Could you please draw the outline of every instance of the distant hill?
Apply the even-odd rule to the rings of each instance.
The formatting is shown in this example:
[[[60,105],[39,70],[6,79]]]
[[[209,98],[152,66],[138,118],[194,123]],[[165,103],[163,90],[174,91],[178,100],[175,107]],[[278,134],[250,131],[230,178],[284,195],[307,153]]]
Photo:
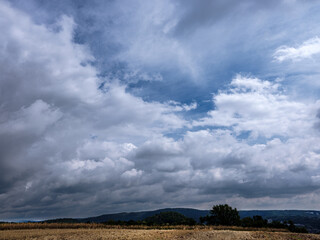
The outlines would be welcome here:
[[[187,208],[166,208],[152,211],[130,212],[117,213],[113,214],[107,214],[93,217],[74,219],[69,218],[48,220],[45,222],[77,222],[84,223],[88,222],[101,223],[106,222],[110,220],[119,221],[127,221],[132,220],[136,221],[140,220],[144,220],[145,218],[153,216],[162,212],[167,212],[171,211],[180,213],[189,218],[192,218],[198,222],[201,216],[205,216],[209,214],[209,210],[202,210]],[[239,211],[240,216],[241,218],[248,217],[252,217],[256,215],[260,215],[265,219],[276,221],[285,221],[292,220],[295,224],[299,224],[303,225],[307,228],[309,232],[320,233],[320,211],[290,210],[252,210],[248,211]]]
[[[296,224],[300,224],[306,227],[309,232],[316,233],[320,233],[320,211],[306,210],[252,210],[250,211],[239,211],[240,215],[241,218],[248,217],[246,216],[251,217],[255,215],[259,215],[266,219],[269,219],[275,221],[286,221],[291,220]]]
[[[127,221],[132,220],[136,221],[140,220],[144,220],[145,218],[153,216],[162,212],[177,212],[189,218],[192,218],[198,222],[199,222],[199,218],[202,216],[206,216],[210,212],[207,210],[201,210],[185,208],[167,208],[165,209],[161,209],[152,211],[132,212],[128,213],[126,212],[122,213],[110,214],[101,215],[101,216],[78,219],[81,222],[92,222],[99,223],[106,222],[110,220],[119,221],[117,220],[123,221]]]
[[[80,223],[81,221],[80,219],[70,218],[60,218],[58,219],[54,219],[46,220],[43,222],[50,223]]]

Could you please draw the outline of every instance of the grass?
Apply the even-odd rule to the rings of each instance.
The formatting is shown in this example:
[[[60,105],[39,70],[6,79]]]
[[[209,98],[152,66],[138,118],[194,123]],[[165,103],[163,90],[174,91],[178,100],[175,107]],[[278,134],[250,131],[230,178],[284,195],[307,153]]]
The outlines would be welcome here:
[[[217,240],[228,239],[240,240],[259,239],[282,240],[320,240],[320,235],[310,234],[303,234],[291,233],[284,229],[262,229],[222,226],[203,226],[199,225],[193,226],[186,226],[182,225],[176,226],[156,226],[134,225],[129,226],[111,225],[92,223],[0,223],[0,240],[61,240],[71,240],[75,239],[80,240],[82,239],[91,240],[97,239],[102,240],[113,240],[120,239],[127,240],[131,239],[138,240],[156,239],[160,240],[173,239],[193,239],[206,240],[213,239]]]
[[[263,239],[276,240],[320,240],[320,235],[310,234],[298,234],[286,232],[276,232],[254,231],[244,231],[216,229],[203,228],[185,229],[134,229],[112,228],[84,228],[72,229],[68,228],[62,229],[51,229],[15,229],[0,231],[0,240],[60,240],[71,240],[75,239],[80,240],[84,239],[89,240],[99,239],[100,240],[114,240],[118,239],[123,240],[127,240],[131,239],[136,240],[145,240],[154,239],[163,240],[170,239],[177,240],[189,239],[210,240],[208,239],[222,240],[226,239],[235,240]]]
[[[0,224],[0,230],[11,230],[34,229],[136,229],[149,230],[153,229],[164,230],[223,230],[246,231],[257,231],[280,232],[288,232],[288,229],[255,228],[247,228],[232,226],[209,226],[197,225],[193,226],[181,225],[165,225],[157,226],[135,225],[111,225],[95,223],[44,223],[38,222],[40,223],[4,223]]]

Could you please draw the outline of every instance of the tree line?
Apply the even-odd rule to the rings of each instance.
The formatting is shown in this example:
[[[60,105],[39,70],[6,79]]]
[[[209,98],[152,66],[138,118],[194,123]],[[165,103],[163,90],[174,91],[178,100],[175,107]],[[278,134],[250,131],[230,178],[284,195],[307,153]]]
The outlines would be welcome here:
[[[304,233],[308,232],[306,228],[301,226],[296,226],[291,220],[282,222],[278,221],[269,221],[261,216],[246,217],[241,220],[239,213],[236,208],[233,208],[226,204],[222,205],[214,205],[210,211],[210,215],[204,217],[200,217],[200,224],[212,225],[235,226],[249,227],[260,228],[280,228],[287,229],[292,232]]]
[[[204,217],[200,217],[200,225],[212,225],[231,226],[235,226],[251,228],[276,228],[287,229],[292,232],[304,233],[308,232],[306,228],[301,226],[297,226],[291,221],[269,221],[261,216],[246,217],[241,220],[238,210],[235,208],[233,208],[226,204],[220,205],[214,205],[210,211],[210,214]],[[192,218],[185,217],[184,215],[177,212],[170,211],[166,212],[162,212],[146,218],[143,220],[136,221],[132,220],[126,221],[118,221],[110,220],[104,223],[108,225],[128,225],[143,225],[152,226],[175,225],[188,225],[190,226],[199,224]]]

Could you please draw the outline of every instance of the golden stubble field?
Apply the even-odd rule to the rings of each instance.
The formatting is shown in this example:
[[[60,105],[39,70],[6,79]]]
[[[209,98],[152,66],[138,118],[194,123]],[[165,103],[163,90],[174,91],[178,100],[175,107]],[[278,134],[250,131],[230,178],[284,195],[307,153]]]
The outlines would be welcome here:
[[[18,230],[4,230],[0,231],[0,240],[17,240],[21,239],[28,240],[71,240],[75,239],[80,240],[109,240],[122,239],[120,240],[129,239],[153,240],[172,239],[192,239],[207,240],[211,239],[218,240],[234,240],[257,239],[284,240],[294,240],[292,239],[307,240],[320,239],[320,235],[310,234],[298,234],[286,232],[249,231],[220,230],[200,229],[187,230],[179,229],[169,229],[171,230],[155,229],[24,229]]]

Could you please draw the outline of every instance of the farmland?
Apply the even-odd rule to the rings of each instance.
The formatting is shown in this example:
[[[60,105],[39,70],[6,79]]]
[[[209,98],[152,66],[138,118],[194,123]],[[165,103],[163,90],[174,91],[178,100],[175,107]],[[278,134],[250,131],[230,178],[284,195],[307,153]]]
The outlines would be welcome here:
[[[173,228],[168,227],[167,229],[163,228],[122,228],[120,227],[104,228],[100,225],[74,225],[78,228],[68,228],[72,225],[57,226],[59,225],[45,225],[41,228],[31,228],[33,227],[37,227],[37,225],[20,225],[21,229],[19,229],[19,225],[14,225],[15,227],[9,228],[0,231],[0,240],[11,240],[15,239],[34,240],[57,240],[62,239],[66,240],[79,239],[87,239],[89,240],[98,239],[102,240],[107,239],[113,240],[114,239],[166,239],[201,239],[199,240],[215,239],[219,240],[226,239],[244,240],[245,239],[264,239],[287,240],[296,239],[307,240],[320,239],[320,235],[310,234],[301,234],[285,232],[277,232],[268,230],[250,231],[247,229],[227,228],[229,229],[217,228],[191,228],[182,226]]]

